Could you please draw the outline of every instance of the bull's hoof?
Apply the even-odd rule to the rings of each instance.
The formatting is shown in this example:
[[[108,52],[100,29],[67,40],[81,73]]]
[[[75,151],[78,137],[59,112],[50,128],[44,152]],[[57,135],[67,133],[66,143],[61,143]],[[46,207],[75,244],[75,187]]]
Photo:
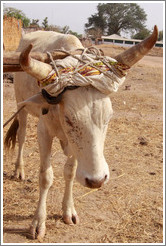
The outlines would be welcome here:
[[[31,238],[34,239],[38,239],[41,243],[45,235],[46,231],[45,223],[43,223],[39,226],[36,225],[36,223],[32,225],[31,225],[29,230]]]
[[[19,167],[20,168],[16,168],[15,171],[15,175],[14,176],[18,179],[23,181],[24,179],[25,181],[25,176],[24,169]]]
[[[73,215],[71,216],[67,215],[63,215],[63,220],[65,223],[70,225],[77,224],[79,223],[79,219],[78,215]]]

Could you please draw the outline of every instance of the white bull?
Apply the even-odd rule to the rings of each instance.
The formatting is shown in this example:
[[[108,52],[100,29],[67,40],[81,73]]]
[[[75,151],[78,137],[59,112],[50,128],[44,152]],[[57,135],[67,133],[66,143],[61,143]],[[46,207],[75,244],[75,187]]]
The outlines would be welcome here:
[[[62,101],[58,104],[49,106],[49,111],[43,115],[43,109],[40,104],[36,104],[27,106],[19,113],[19,117],[14,120],[7,135],[6,142],[9,146],[12,135],[17,133],[13,131],[19,120],[18,135],[19,150],[16,165],[16,176],[24,180],[23,149],[25,138],[27,115],[29,113],[39,118],[37,131],[40,153],[40,195],[37,208],[30,230],[34,239],[37,232],[37,237],[44,237],[45,233],[46,209],[46,200],[48,191],[53,181],[53,173],[50,161],[52,142],[55,136],[59,138],[65,154],[68,156],[64,171],[65,185],[65,191],[63,201],[63,218],[65,223],[72,224],[78,223],[78,216],[75,209],[72,194],[73,181],[76,171],[76,176],[79,182],[83,185],[92,188],[98,188],[108,181],[109,177],[109,169],[103,154],[104,142],[108,124],[113,112],[111,102],[109,96],[101,93],[93,87],[90,86],[86,87],[80,87],[71,91],[66,91],[63,95]],[[25,52],[21,64],[22,68],[28,73],[22,72],[16,73],[14,85],[17,103],[26,99],[39,91],[36,81],[36,79],[40,80],[46,77],[52,68],[50,65],[29,58],[29,54]],[[33,43],[33,51],[39,51],[43,52],[50,51],[56,48],[64,48],[67,50],[73,50],[79,48],[83,48],[79,40],[75,37],[71,35],[64,35],[53,32],[43,32],[39,31],[25,35],[21,42],[18,50],[21,51],[31,43]],[[130,67],[143,57],[153,46],[157,38],[157,27],[155,26],[153,34],[147,39],[140,44],[131,48],[125,52],[117,56],[116,60]]]

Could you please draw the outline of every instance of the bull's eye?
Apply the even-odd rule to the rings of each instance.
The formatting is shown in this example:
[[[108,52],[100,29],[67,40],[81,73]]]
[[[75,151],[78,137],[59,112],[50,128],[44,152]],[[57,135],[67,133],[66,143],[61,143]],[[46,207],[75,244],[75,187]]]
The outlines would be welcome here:
[[[73,127],[73,124],[70,119],[66,116],[65,115],[65,120],[66,122],[69,126]]]

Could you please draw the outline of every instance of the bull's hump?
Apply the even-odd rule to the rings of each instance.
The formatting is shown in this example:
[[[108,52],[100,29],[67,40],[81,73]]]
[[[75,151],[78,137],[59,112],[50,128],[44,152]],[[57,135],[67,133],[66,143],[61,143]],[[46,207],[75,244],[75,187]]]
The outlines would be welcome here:
[[[79,48],[83,48],[83,47],[80,41],[76,36],[69,34],[63,34],[52,31],[35,31],[37,32],[33,32],[25,34],[22,39],[18,48],[18,51],[22,51],[24,49],[30,44],[32,43],[33,45],[33,51],[39,51],[44,52],[56,49],[60,49],[63,48],[66,50],[73,50]]]

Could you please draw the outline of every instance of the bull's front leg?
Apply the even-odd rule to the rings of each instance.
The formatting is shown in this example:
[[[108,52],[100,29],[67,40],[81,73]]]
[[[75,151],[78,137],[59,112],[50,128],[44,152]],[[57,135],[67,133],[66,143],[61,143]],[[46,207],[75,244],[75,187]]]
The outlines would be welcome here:
[[[73,196],[73,181],[74,179],[77,166],[77,162],[74,156],[69,156],[65,165],[64,171],[65,185],[65,190],[62,207],[63,211],[63,219],[65,223],[70,224],[75,224],[79,223],[79,219],[75,209],[74,207]]]
[[[51,151],[52,143],[52,138],[49,134],[42,120],[40,120],[38,126],[38,138],[40,154],[40,171],[39,178],[40,192],[38,204],[30,229],[30,234],[32,235],[33,239],[37,238],[39,239],[44,237],[46,229],[45,223],[46,219],[46,202],[48,191],[51,186],[53,182],[53,171],[50,162]]]

